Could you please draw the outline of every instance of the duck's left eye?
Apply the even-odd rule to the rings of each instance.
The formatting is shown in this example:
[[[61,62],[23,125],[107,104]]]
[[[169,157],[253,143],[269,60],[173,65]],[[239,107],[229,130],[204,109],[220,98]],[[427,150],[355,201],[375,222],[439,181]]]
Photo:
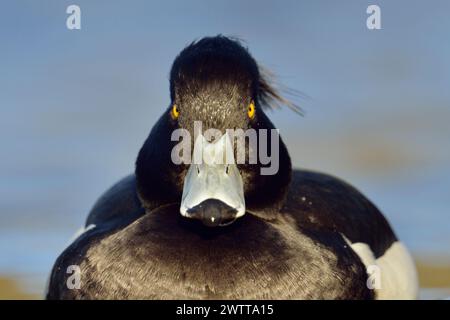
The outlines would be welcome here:
[[[173,119],[177,119],[179,116],[179,112],[176,104],[173,104],[171,111],[171,115]]]
[[[255,115],[255,105],[253,101],[252,100],[248,107],[248,117],[251,119],[253,119]]]

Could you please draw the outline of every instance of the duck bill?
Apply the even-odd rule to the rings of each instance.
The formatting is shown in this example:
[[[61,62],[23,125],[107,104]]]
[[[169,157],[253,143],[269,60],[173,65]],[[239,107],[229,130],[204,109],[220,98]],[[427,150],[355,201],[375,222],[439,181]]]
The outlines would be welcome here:
[[[233,147],[229,135],[225,134],[219,139],[214,142],[210,143],[200,134],[197,138],[194,145],[193,157],[194,161],[190,166],[185,178],[184,183],[180,212],[182,216],[201,220],[206,226],[223,226],[229,224],[245,214],[245,204],[242,177],[235,163],[233,153]]]

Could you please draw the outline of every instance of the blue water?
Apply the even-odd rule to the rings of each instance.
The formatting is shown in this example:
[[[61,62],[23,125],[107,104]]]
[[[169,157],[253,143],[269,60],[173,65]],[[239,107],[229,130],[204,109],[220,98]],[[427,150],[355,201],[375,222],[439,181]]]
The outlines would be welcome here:
[[[189,3],[133,1],[76,1],[82,10],[82,31],[68,31],[65,26],[65,10],[71,1],[4,1],[0,13],[0,140],[0,275],[12,275],[22,279],[30,292],[41,292],[53,262],[75,231],[83,224],[88,211],[99,195],[115,181],[133,171],[135,156],[157,118],[169,103],[167,78],[171,62],[183,46],[201,36],[221,33],[239,36],[246,40],[255,58],[278,74],[280,82],[311,97],[298,99],[307,114],[302,118],[285,109],[269,114],[287,143],[295,165],[334,174],[357,186],[385,213],[398,235],[411,249],[415,256],[438,260],[450,260],[450,93],[450,42],[446,41],[450,27],[450,3],[446,1],[376,1],[382,8],[383,30],[369,32],[365,26],[367,1],[286,1],[222,2],[194,1]]]

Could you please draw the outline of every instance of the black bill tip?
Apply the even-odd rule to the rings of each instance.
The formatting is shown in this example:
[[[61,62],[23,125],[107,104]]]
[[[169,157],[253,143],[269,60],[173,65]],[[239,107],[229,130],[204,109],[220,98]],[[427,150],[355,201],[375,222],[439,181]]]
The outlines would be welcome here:
[[[232,223],[236,218],[238,210],[229,206],[225,203],[219,200],[215,199],[207,199],[194,207],[188,210],[187,212],[190,218],[197,219],[201,221],[205,226],[211,227],[224,226]]]

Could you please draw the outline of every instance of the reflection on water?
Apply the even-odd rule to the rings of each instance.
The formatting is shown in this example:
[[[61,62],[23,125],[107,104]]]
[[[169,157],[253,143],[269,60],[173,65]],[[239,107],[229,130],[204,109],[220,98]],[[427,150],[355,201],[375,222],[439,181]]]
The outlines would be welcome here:
[[[5,49],[0,51],[0,89],[0,135],[2,150],[0,161],[0,275],[17,279],[28,294],[41,293],[52,264],[71,236],[82,225],[91,206],[102,192],[118,179],[133,171],[135,157],[151,127],[169,102],[167,75],[173,58],[186,43],[202,35],[222,33],[238,35],[245,39],[256,58],[279,74],[282,82],[311,96],[311,100],[300,101],[307,114],[303,119],[286,110],[269,114],[289,147],[294,164],[339,176],[361,189],[386,215],[399,236],[419,259],[431,265],[450,265],[450,199],[448,195],[450,188],[450,91],[450,45],[443,41],[450,26],[450,20],[440,13],[450,11],[450,2],[438,1],[425,12],[421,6],[405,1],[379,1],[387,24],[378,33],[365,30],[365,7],[361,1],[331,2],[293,1],[266,3],[248,19],[248,11],[254,8],[235,1],[208,4],[194,3],[183,9],[167,1],[158,5],[137,1],[131,6],[120,4],[104,6],[98,3],[79,1],[84,16],[89,18],[78,33],[68,32],[60,16],[66,9],[51,1],[25,7],[11,1],[1,7],[7,15],[0,18],[0,38]],[[424,286],[450,286],[447,281],[450,268],[439,271],[439,278],[433,278],[428,266],[421,266]],[[20,290],[8,280],[0,286],[12,291]],[[112,24],[104,23],[103,16],[121,18]],[[404,22],[410,15],[417,18],[413,26]],[[424,291],[424,297],[432,297],[437,291]],[[19,26],[16,16],[23,18]]]

